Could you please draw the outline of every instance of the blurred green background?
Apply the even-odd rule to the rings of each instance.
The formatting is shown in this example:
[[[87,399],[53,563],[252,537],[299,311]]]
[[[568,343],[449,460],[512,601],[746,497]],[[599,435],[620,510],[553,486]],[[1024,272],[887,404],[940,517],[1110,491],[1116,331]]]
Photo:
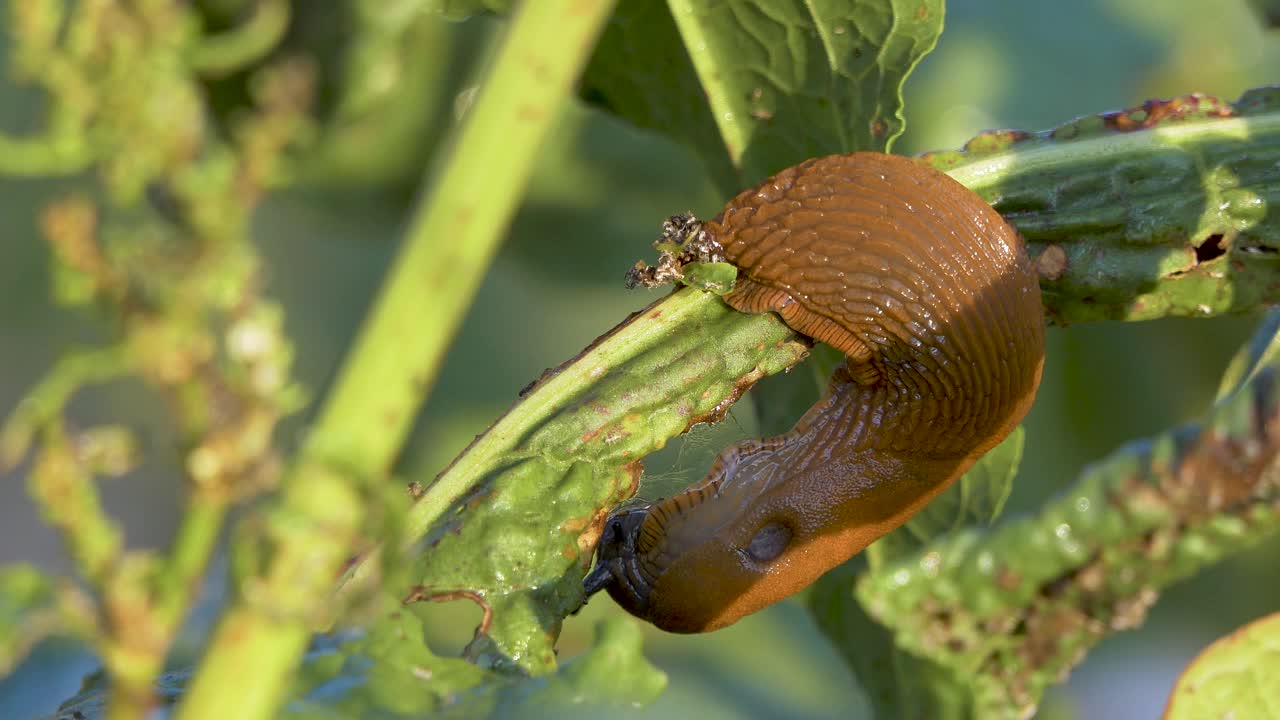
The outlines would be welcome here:
[[[299,2],[287,50],[314,54],[326,72],[327,129],[303,160],[299,184],[270,198],[256,216],[255,233],[268,262],[268,291],[288,308],[288,329],[299,349],[296,374],[317,395],[324,392],[390,258],[425,169],[429,167],[501,21],[483,17],[456,24],[423,15],[402,33],[366,31],[364,45],[354,46],[354,16],[313,0]],[[664,139],[577,104],[565,110],[507,240],[462,328],[401,465],[404,478],[426,481],[506,408],[525,384],[577,351],[653,296],[622,290],[622,273],[648,250],[663,218],[682,210],[713,216],[721,203],[694,156]],[[1016,0],[951,0],[942,41],[907,84],[907,133],[895,149],[903,153],[955,147],[980,130],[998,127],[1042,129],[1074,117],[1195,90],[1232,99],[1251,86],[1280,82],[1280,36],[1267,34],[1245,0],[1083,0],[1074,3]],[[1253,317],[1051,329],[1044,385],[1027,423],[1027,448],[1010,511],[1032,508],[1071,480],[1085,464],[1127,441],[1194,418],[1207,407],[1226,361],[1249,333]],[[671,676],[667,693],[638,716],[696,715],[703,718],[865,717],[859,688],[794,598],[712,636],[676,637],[648,629],[647,654]],[[1226,631],[1277,608],[1280,542],[1273,542],[1181,585],[1162,598],[1143,628],[1108,639],[1048,700],[1040,717],[1098,719],[1156,717],[1177,673],[1202,646]],[[49,298],[49,257],[34,228],[39,206],[77,182],[0,178],[0,412],[7,413],[61,351],[110,336],[99,319],[54,308]],[[176,524],[181,488],[173,436],[155,398],[123,383],[86,394],[73,405],[73,418],[85,424],[118,418],[138,428],[147,461],[137,472],[103,487],[106,505],[125,522],[131,546],[163,546]],[[40,716],[73,692],[94,660],[72,645],[51,642],[0,687],[0,719]],[[0,478],[0,563],[27,561],[63,573],[70,567],[54,533],[44,526],[27,498],[22,469]],[[701,476],[717,449],[754,429],[750,406],[742,402],[720,427],[699,430],[649,461],[647,497]],[[39,128],[41,98],[10,84],[0,84],[0,128],[17,134]],[[479,612],[464,603],[433,608],[433,645],[456,650],[467,641]],[[599,616],[620,611],[601,597],[565,625],[561,657],[583,649]],[[295,446],[307,420],[305,413],[283,426],[281,444]],[[364,64],[344,80],[339,64],[358,53]]]

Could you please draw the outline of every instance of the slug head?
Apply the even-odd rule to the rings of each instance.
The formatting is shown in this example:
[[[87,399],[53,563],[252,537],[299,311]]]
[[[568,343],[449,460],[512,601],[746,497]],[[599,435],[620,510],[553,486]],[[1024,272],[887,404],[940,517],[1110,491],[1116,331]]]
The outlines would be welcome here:
[[[788,437],[791,442],[720,463],[711,472],[716,481],[704,492],[676,496],[610,516],[598,547],[597,565],[586,581],[587,594],[606,589],[622,608],[668,632],[693,633],[719,629],[803,589],[821,575],[897,525],[941,488],[921,486],[920,478],[962,470],[957,461],[920,463],[875,451],[857,451],[810,466],[803,472],[789,472],[762,482],[763,466],[795,468],[804,463],[798,456],[814,449],[813,437],[804,433]],[[856,384],[846,383],[815,409],[815,414],[859,391]],[[836,484],[832,477],[858,477],[858,481]]]
[[[622,608],[668,632],[693,633],[718,629],[795,591],[769,592],[769,599],[759,598],[752,602],[752,588],[758,587],[791,546],[795,532],[789,520],[782,518],[760,521],[754,531],[747,530],[749,523],[739,522],[714,534],[705,535],[696,545],[679,547],[665,534],[655,539],[657,544],[646,543],[646,523],[653,532],[651,508],[637,508],[610,517],[597,551],[597,565],[584,582],[587,595],[605,589]]]

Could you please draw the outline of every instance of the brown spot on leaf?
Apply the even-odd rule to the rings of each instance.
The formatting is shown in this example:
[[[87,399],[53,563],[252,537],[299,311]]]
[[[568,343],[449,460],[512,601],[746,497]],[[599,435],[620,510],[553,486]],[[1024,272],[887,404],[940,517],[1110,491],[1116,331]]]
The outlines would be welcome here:
[[[1148,100],[1141,105],[1116,112],[1102,114],[1101,118],[1106,126],[1116,131],[1125,132],[1147,129],[1161,123],[1180,120],[1194,114],[1202,113],[1211,117],[1232,117],[1235,113],[1231,105],[1221,100],[1198,93],[1195,93],[1166,100]]]
[[[521,121],[533,123],[541,121],[545,115],[545,108],[529,104],[521,104],[516,111],[517,118]]]
[[[570,518],[562,522],[560,526],[560,531],[565,533],[576,532],[580,532],[588,527],[590,523],[590,518],[585,517],[583,518]]]
[[[1043,280],[1056,281],[1060,279],[1068,267],[1068,259],[1064,250],[1060,245],[1052,244],[1045,248],[1037,257],[1035,263],[1037,272]]]
[[[1032,133],[1020,130],[1003,129],[1005,130],[991,130],[980,133],[968,141],[963,148],[966,153],[986,153],[1002,151],[1015,143],[1024,141],[1036,137]]]
[[[522,399],[548,379],[556,374],[556,369],[546,368],[542,372],[539,377],[530,382],[523,388],[519,391],[518,396]]]

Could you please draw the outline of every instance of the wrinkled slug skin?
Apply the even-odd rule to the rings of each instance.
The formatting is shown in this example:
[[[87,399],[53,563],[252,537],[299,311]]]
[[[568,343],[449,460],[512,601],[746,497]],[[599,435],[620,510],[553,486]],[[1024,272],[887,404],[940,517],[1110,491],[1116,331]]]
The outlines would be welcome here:
[[[737,287],[724,300],[743,313],[777,312],[795,330],[843,350],[848,360],[834,375],[824,398],[806,413],[791,433],[777,438],[747,441],[724,450],[703,482],[677,496],[661,500],[606,527],[598,562],[610,572],[609,593],[630,612],[672,632],[701,632],[720,628],[794,593],[907,520],[1015,428],[1032,404],[1043,366],[1044,328],[1038,281],[1018,235],[985,201],[947,176],[911,159],[868,152],[808,160],[735,197],[705,228],[740,271]]]

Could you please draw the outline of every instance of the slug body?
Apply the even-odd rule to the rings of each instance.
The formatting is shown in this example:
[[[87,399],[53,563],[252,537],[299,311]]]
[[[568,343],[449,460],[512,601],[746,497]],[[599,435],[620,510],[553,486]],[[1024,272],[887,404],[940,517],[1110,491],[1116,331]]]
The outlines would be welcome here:
[[[1044,354],[1044,327],[1038,280],[1017,234],[984,200],[944,174],[906,158],[871,152],[807,160],[738,195],[704,230],[739,270],[737,286],[724,300],[743,313],[777,312],[794,330],[839,348],[848,359],[834,374],[824,397],[783,437],[742,442],[723,451],[704,480],[682,494],[609,517],[598,550],[597,567],[585,581],[588,594],[605,588],[626,610],[671,632],[703,632],[722,627],[796,592],[910,518],[1004,438],[1029,410],[1040,380]]]

